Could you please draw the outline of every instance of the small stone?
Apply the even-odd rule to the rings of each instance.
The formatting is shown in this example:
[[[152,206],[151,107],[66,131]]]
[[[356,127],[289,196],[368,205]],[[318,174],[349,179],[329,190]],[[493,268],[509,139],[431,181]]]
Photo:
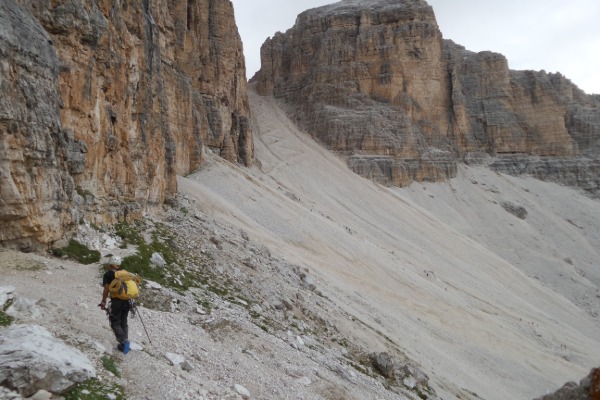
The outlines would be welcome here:
[[[305,386],[308,386],[312,384],[312,382],[309,378],[305,376],[298,377],[300,378],[295,379],[295,382]]]
[[[245,400],[249,400],[251,397],[250,393],[246,388],[241,385],[237,384],[235,384],[234,387],[235,392],[236,392]]]
[[[50,400],[52,396],[53,395],[49,392],[45,390],[41,389],[42,390],[38,390],[34,395],[30,397],[30,399],[37,400]]]
[[[155,252],[155,253],[152,254],[150,261],[153,265],[160,267],[164,267],[166,265],[166,261],[164,259],[161,254]]]
[[[3,286],[1,287],[0,288],[0,307],[3,307],[5,303],[9,300],[14,298],[15,287],[11,286]]]
[[[167,352],[166,351],[165,356],[171,363],[174,366],[181,364],[185,361],[185,358],[182,356],[178,354]]]
[[[193,365],[186,360],[182,364],[181,362],[181,366],[182,370],[189,372],[193,370]]]
[[[410,389],[414,389],[417,385],[416,379],[414,377],[410,376],[405,378],[404,377],[403,383],[406,387]]]
[[[139,344],[135,342],[131,342],[130,345],[130,349],[133,351],[141,351],[145,348]]]
[[[206,315],[206,311],[199,307],[197,307],[196,310],[197,313],[201,315]]]
[[[514,204],[510,202],[503,202],[501,205],[506,211],[514,215],[519,218],[525,220],[528,214],[528,213],[524,207]]]
[[[261,306],[257,304],[253,304],[250,309],[252,311],[259,314],[263,312],[263,310]]]
[[[271,298],[269,301],[270,306],[275,309],[280,310],[284,309],[284,305],[280,300],[275,298]]]
[[[310,276],[305,276],[302,281],[304,287],[311,291],[314,291],[316,288],[316,284],[314,278]]]
[[[158,290],[162,289],[162,286],[158,283],[151,281],[146,281],[145,284],[145,286],[149,288],[154,290]]]
[[[293,309],[293,304],[291,300],[287,298],[283,298],[280,300],[283,305],[284,305],[286,309],[291,310]]]

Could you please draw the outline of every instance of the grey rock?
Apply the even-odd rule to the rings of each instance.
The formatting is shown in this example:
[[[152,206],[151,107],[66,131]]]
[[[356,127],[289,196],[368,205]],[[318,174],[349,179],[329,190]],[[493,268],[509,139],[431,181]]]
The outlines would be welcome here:
[[[185,362],[185,357],[181,355],[169,352],[167,352],[166,351],[165,356],[170,362],[173,366],[181,364],[184,362]]]
[[[42,317],[43,312],[41,307],[37,304],[41,302],[41,300],[37,302],[23,297],[16,297],[13,301],[11,305],[6,309],[6,314],[15,317],[21,316],[26,316],[36,320]]]
[[[283,305],[284,305],[287,310],[291,310],[294,308],[293,303],[290,299],[287,298],[283,298],[280,300]]]
[[[186,360],[185,361],[181,363],[181,366],[182,370],[189,372],[191,372],[194,368],[192,364]]]
[[[249,391],[244,386],[237,384],[235,384],[233,388],[235,392],[239,394],[242,398],[242,399],[247,400],[251,399],[251,395]]]
[[[514,215],[520,219],[526,219],[527,215],[528,215],[527,210],[523,207],[510,202],[502,202],[502,207],[508,212]]]
[[[391,379],[395,377],[395,366],[391,357],[387,352],[382,352],[371,355],[371,359],[374,367],[386,378]]]
[[[32,400],[50,400],[53,394],[45,390],[41,389],[42,390],[38,390],[34,395],[29,398]]]
[[[33,325],[13,325],[2,331],[0,335],[0,382],[17,391],[24,396],[31,396],[41,389],[57,394],[61,394],[65,392],[77,383],[82,382],[96,375],[95,368],[87,357],[78,350],[68,346],[54,337],[44,327]]]
[[[166,261],[164,259],[161,254],[155,252],[155,253],[152,254],[150,261],[153,265],[160,267],[164,267],[166,265]]]
[[[316,283],[313,277],[307,275],[302,279],[302,283],[304,287],[311,291],[314,291],[316,288]]]
[[[0,308],[2,308],[3,309],[5,304],[9,301],[13,299],[15,295],[15,288],[12,286],[0,286]]]
[[[257,304],[253,304],[250,308],[250,310],[254,312],[259,314],[263,312],[263,310],[261,306]]]

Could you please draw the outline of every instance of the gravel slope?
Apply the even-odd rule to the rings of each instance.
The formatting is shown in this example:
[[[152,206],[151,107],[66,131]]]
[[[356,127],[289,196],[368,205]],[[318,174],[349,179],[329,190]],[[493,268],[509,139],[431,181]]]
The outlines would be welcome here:
[[[256,399],[375,399],[420,398],[401,384],[387,391],[385,381],[364,358],[371,352],[388,352],[398,365],[411,364],[429,376],[429,383],[441,398],[483,399],[534,398],[587,374],[600,358],[600,280],[599,276],[600,202],[589,200],[575,191],[535,180],[498,175],[482,167],[464,167],[450,183],[416,184],[404,189],[384,188],[351,173],[342,161],[299,131],[272,100],[250,92],[258,162],[252,169],[241,169],[209,154],[202,170],[179,181],[179,203],[146,220],[145,237],[162,225],[177,235],[170,244],[184,259],[185,267],[211,280],[184,294],[168,289],[144,288],[142,314],[153,343],[149,343],[138,319],[131,320],[131,336],[138,347],[125,357],[116,353],[105,315],[96,308],[100,298],[100,265],[87,266],[41,255],[0,251],[0,282],[15,287],[19,296],[37,301],[38,316],[26,311],[17,322],[44,324],[53,334],[87,353],[105,381],[123,384],[130,399],[241,399],[234,386],[241,385]],[[132,254],[136,247],[123,250],[103,240],[103,233],[82,225],[79,239],[99,246],[104,256],[113,253]],[[112,353],[122,370],[122,378],[113,377],[101,367],[100,357]],[[524,207],[528,214],[523,220],[505,210],[503,202]],[[167,351],[184,356],[186,364],[173,365],[166,356]],[[218,283],[227,293],[212,287]]]

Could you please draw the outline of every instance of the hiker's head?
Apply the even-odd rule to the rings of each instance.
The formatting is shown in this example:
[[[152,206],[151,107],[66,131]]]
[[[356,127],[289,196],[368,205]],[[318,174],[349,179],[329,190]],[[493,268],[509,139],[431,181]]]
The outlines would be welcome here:
[[[120,268],[122,261],[121,257],[114,255],[110,258],[109,263],[109,264],[111,267],[115,267]]]

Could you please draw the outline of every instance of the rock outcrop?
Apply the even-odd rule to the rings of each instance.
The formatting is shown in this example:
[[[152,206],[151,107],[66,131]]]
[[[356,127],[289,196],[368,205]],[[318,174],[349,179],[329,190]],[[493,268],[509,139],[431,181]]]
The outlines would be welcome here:
[[[600,368],[596,368],[591,370],[590,374],[588,376],[581,380],[579,384],[575,382],[568,382],[561,388],[554,393],[546,395],[535,400],[600,400]]]
[[[96,375],[96,370],[87,357],[80,351],[67,345],[56,339],[43,327],[35,325],[14,325],[0,331],[0,385],[16,390],[21,394],[28,397],[42,389],[55,394],[62,394],[75,385]]]
[[[458,162],[480,158],[482,154],[497,156],[521,154],[548,157],[579,158],[582,165],[600,153],[600,102],[597,97],[586,95],[562,75],[528,71],[510,71],[505,56],[490,52],[473,53],[449,40],[444,40],[436,22],[433,10],[424,0],[345,0],[334,4],[307,11],[299,15],[294,26],[285,33],[278,33],[264,43],[261,49],[262,68],[255,77],[258,93],[283,99],[289,112],[302,127],[329,148],[346,156],[350,167],[357,173],[385,184],[404,186],[415,180],[438,181],[454,176]]]
[[[131,217],[161,204],[176,191],[176,175],[191,172],[200,165],[207,149],[231,161],[249,165],[254,155],[247,100],[244,57],[230,1],[194,0],[175,2],[163,0],[141,0],[123,2],[80,0],[51,2],[36,0],[3,0],[0,4],[0,222],[0,244],[9,247],[34,248],[45,247],[60,239],[83,220],[98,224]]]

